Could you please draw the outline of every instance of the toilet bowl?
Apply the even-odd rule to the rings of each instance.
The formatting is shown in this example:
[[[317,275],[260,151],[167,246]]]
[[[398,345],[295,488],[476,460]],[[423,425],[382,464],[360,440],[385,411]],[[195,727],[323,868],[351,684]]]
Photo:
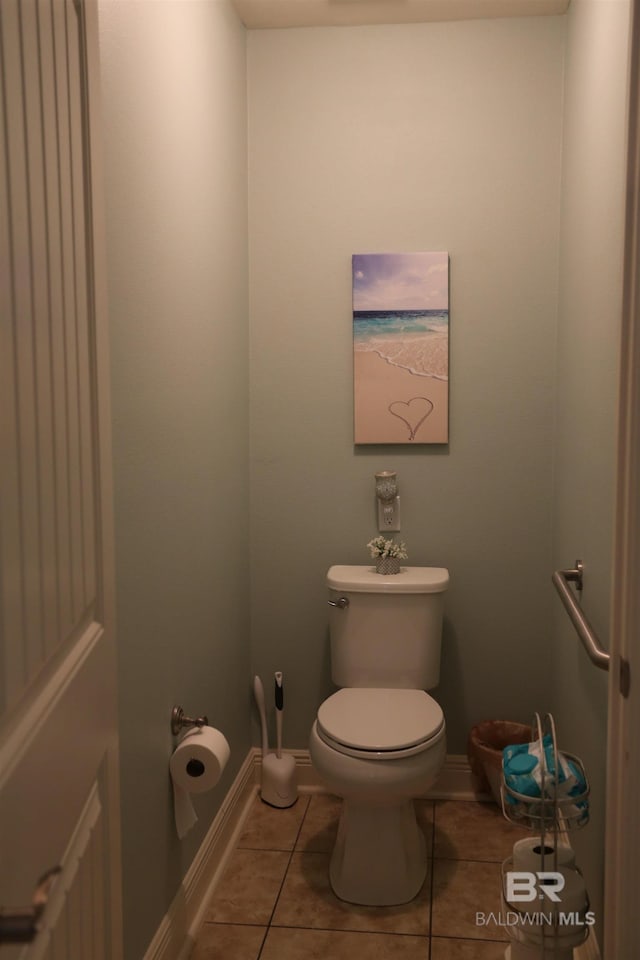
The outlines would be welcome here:
[[[357,904],[387,906],[408,902],[418,894],[428,870],[425,840],[417,824],[413,800],[425,794],[440,773],[446,754],[445,721],[441,708],[427,692],[439,681],[443,598],[450,579],[445,568],[403,567],[397,575],[382,576],[369,566],[333,566],[328,572],[332,679],[340,689],[321,704],[310,734],[310,755],[313,766],[328,789],[343,798],[343,807],[329,872],[331,885],[338,898]]]
[[[423,885],[427,868],[425,841],[416,821],[413,799],[422,795],[434,782],[443,766],[446,750],[444,717],[438,704],[423,691],[411,689],[348,688],[339,691],[321,705],[310,736],[310,754],[313,765],[331,791],[343,798],[343,808],[336,842],[330,864],[330,883],[337,896],[349,902],[368,905],[395,905],[412,900]]]

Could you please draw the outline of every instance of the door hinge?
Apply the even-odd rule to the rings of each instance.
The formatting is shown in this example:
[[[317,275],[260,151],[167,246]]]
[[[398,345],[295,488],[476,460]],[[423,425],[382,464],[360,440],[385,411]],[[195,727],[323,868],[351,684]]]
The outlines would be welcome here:
[[[631,679],[630,674],[630,662],[623,657],[620,657],[619,676],[619,689],[621,694],[626,698],[629,696]]]

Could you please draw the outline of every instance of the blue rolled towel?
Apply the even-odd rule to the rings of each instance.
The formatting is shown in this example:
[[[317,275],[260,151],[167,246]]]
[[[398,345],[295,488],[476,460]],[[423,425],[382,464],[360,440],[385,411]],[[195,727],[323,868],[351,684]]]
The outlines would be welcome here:
[[[584,792],[586,785],[582,773],[575,763],[558,753],[556,766],[551,735],[547,734],[542,740],[542,748],[538,740],[528,744],[509,745],[503,749],[503,773],[506,785],[515,792],[528,797],[537,798],[542,796],[542,763],[544,765],[545,796],[552,796],[557,781],[558,797],[577,796]],[[512,804],[517,803],[517,799],[507,793],[507,801]]]

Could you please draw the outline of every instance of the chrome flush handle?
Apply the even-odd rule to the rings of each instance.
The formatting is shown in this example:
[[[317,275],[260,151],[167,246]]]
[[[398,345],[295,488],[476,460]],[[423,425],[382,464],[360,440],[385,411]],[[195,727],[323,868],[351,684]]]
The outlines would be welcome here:
[[[349,606],[349,599],[346,597],[340,597],[336,600],[328,600],[328,604],[333,607],[337,607],[338,608],[343,609]]]

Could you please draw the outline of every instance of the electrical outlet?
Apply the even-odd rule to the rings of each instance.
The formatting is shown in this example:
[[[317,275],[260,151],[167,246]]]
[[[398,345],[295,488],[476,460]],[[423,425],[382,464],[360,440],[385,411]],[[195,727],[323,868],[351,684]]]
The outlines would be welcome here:
[[[400,497],[396,496],[392,502],[387,501],[385,502],[378,500],[378,527],[380,532],[393,532],[400,531],[401,527],[400,520]]]

